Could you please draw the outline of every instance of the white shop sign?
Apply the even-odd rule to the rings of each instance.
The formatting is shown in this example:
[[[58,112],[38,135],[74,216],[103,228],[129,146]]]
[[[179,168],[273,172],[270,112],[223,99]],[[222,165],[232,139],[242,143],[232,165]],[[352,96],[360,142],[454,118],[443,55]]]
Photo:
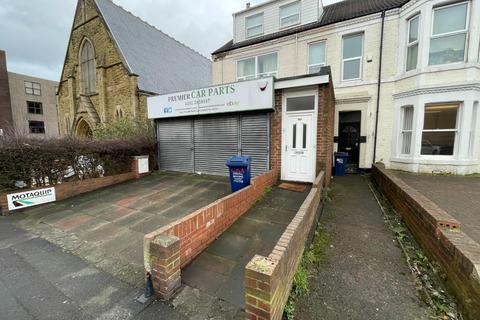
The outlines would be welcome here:
[[[148,98],[148,116],[150,119],[200,115],[233,112],[248,111],[270,109],[274,109],[274,92],[273,77],[254,80],[238,82],[174,93]]]
[[[47,203],[56,201],[55,187],[50,188],[33,190],[12,194],[7,195],[8,208],[10,211],[29,207]]]

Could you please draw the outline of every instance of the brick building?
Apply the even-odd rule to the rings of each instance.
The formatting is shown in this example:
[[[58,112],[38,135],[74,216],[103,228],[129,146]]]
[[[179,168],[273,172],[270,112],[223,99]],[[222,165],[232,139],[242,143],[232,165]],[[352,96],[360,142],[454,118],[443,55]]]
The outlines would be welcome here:
[[[0,51],[0,133],[11,132],[25,136],[37,138],[53,138],[59,136],[57,112],[56,93],[58,83],[50,80],[15,73],[7,71],[6,56],[5,51]]]
[[[314,73],[327,64],[331,69],[336,101],[334,149],[350,153],[350,168],[370,169],[373,163],[381,161],[389,168],[418,172],[439,172],[465,174],[480,172],[480,56],[479,52],[480,32],[480,1],[410,0],[345,0],[328,6],[317,0],[266,0],[233,14],[233,39],[213,53],[213,84],[219,84],[267,76],[282,78]]]
[[[58,100],[59,124],[61,135],[89,136],[93,127],[103,123],[107,123],[119,118],[146,118],[146,98],[152,95],[175,91],[187,90],[194,87],[211,85],[211,63],[208,59],[146,23],[109,0],[79,0],[77,6],[59,87]]]
[[[334,91],[329,67],[323,67],[315,74],[298,77],[280,78],[269,77],[235,82],[204,88],[198,88],[188,91],[171,93],[147,99],[149,118],[155,119],[159,149],[159,168],[167,170],[223,175],[229,174],[225,163],[231,156],[242,155],[252,157],[252,174],[257,175],[272,169],[279,170],[282,180],[304,182],[313,182],[318,172],[324,169],[328,181],[331,174],[333,146],[334,112]]]

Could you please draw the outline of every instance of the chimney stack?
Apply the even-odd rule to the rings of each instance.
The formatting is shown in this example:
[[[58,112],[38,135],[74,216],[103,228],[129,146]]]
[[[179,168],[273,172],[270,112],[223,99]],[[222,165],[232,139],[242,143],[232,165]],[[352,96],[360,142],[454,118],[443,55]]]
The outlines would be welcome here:
[[[249,2],[247,2],[246,5],[246,9],[249,9],[251,7],[251,3]]]

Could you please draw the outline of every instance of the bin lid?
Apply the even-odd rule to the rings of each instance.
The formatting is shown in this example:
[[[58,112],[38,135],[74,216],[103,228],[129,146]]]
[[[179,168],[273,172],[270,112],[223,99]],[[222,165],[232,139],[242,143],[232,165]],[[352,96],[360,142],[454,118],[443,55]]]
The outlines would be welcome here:
[[[350,155],[346,152],[336,152],[335,155],[337,157],[347,157]]]
[[[251,157],[249,156],[233,156],[229,158],[226,164],[228,166],[247,166],[249,165],[251,161]]]

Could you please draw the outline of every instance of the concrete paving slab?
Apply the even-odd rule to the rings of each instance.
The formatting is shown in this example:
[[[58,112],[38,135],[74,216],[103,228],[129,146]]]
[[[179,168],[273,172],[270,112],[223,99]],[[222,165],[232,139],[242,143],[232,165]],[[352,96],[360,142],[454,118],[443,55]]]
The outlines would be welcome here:
[[[272,192],[267,194],[229,228],[188,266],[182,272],[182,282],[188,286],[197,288],[201,291],[214,296],[220,301],[228,302],[228,306],[240,311],[244,306],[244,268],[255,254],[268,255],[272,250],[308,194],[310,188],[301,193],[273,188]]]

